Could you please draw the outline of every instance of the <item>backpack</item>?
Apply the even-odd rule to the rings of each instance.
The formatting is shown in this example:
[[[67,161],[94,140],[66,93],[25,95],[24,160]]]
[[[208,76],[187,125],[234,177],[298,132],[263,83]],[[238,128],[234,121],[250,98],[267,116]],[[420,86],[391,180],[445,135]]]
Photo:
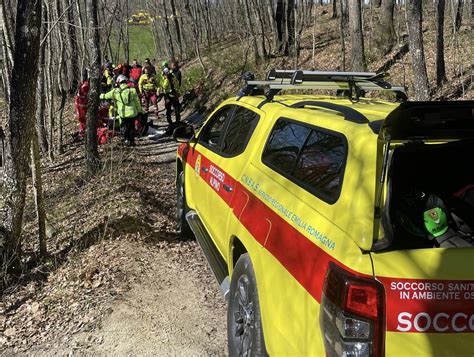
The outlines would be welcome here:
[[[142,69],[140,68],[132,68],[130,72],[130,78],[132,78],[138,82],[139,79],[142,73]]]
[[[98,128],[97,131],[97,139],[98,145],[103,145],[107,143],[109,137],[111,136],[107,128]]]

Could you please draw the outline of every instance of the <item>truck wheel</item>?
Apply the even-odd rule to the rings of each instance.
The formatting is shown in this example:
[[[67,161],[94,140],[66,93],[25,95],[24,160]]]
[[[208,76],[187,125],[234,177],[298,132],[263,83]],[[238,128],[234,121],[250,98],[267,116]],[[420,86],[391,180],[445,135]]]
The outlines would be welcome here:
[[[238,260],[233,271],[230,289],[227,322],[228,340],[229,356],[268,356],[264,341],[257,289],[254,271],[250,258],[248,254],[243,254]]]
[[[187,207],[184,188],[184,173],[185,172],[181,171],[178,176],[177,183],[177,208],[176,215],[178,227],[179,235],[183,238],[189,239],[193,237],[193,235],[188,223],[185,218],[186,214],[189,210],[188,205]]]

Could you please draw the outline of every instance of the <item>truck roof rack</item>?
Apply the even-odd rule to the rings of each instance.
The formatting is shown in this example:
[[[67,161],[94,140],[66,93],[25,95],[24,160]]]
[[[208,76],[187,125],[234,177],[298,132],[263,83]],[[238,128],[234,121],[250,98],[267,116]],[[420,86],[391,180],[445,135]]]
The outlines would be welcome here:
[[[337,90],[338,95],[346,96],[352,101],[358,101],[360,97],[364,96],[366,91],[389,91],[396,94],[397,100],[402,101],[406,101],[407,97],[405,90],[402,86],[395,86],[383,80],[385,73],[362,72],[336,72],[316,71],[294,70],[281,70],[273,69],[268,72],[264,81],[246,80],[246,78],[254,78],[248,75],[245,79],[245,86],[240,92],[239,96],[252,95],[265,95],[270,102],[276,94],[282,90],[308,90],[312,89],[321,90]]]

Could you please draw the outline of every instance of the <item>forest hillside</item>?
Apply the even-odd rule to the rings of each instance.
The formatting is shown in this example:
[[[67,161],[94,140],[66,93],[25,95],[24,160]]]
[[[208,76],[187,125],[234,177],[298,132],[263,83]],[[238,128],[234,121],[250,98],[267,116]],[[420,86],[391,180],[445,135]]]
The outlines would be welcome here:
[[[2,85],[0,92],[0,355],[27,354],[49,355],[56,354],[183,355],[226,354],[226,304],[196,241],[182,238],[176,222],[176,143],[172,138],[164,101],[147,103],[147,132],[137,130],[136,145],[128,145],[107,106],[102,123],[99,114],[104,107],[103,95],[114,86],[121,72],[112,73],[108,83],[108,66],[124,68],[136,61],[145,66],[146,57],[159,73],[165,61],[177,65],[182,73],[177,110],[185,123],[197,113],[207,115],[223,100],[236,95],[243,84],[242,73],[249,71],[262,80],[271,68],[328,71],[355,71],[386,72],[387,81],[404,87],[410,100],[473,100],[472,1],[457,0],[449,1],[341,0],[323,1],[301,0],[167,0],[147,1],[3,0],[0,6],[0,61]],[[81,92],[87,79],[87,92]]]

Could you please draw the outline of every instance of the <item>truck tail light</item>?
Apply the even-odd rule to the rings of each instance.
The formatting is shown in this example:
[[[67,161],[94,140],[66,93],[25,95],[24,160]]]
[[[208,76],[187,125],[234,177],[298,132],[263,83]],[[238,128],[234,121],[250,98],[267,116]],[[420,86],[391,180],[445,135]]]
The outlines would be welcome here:
[[[327,357],[338,356],[354,357],[371,356],[384,356],[385,321],[384,290],[382,284],[373,279],[361,278],[348,272],[334,264],[330,262],[326,276],[321,301],[320,324]]]

